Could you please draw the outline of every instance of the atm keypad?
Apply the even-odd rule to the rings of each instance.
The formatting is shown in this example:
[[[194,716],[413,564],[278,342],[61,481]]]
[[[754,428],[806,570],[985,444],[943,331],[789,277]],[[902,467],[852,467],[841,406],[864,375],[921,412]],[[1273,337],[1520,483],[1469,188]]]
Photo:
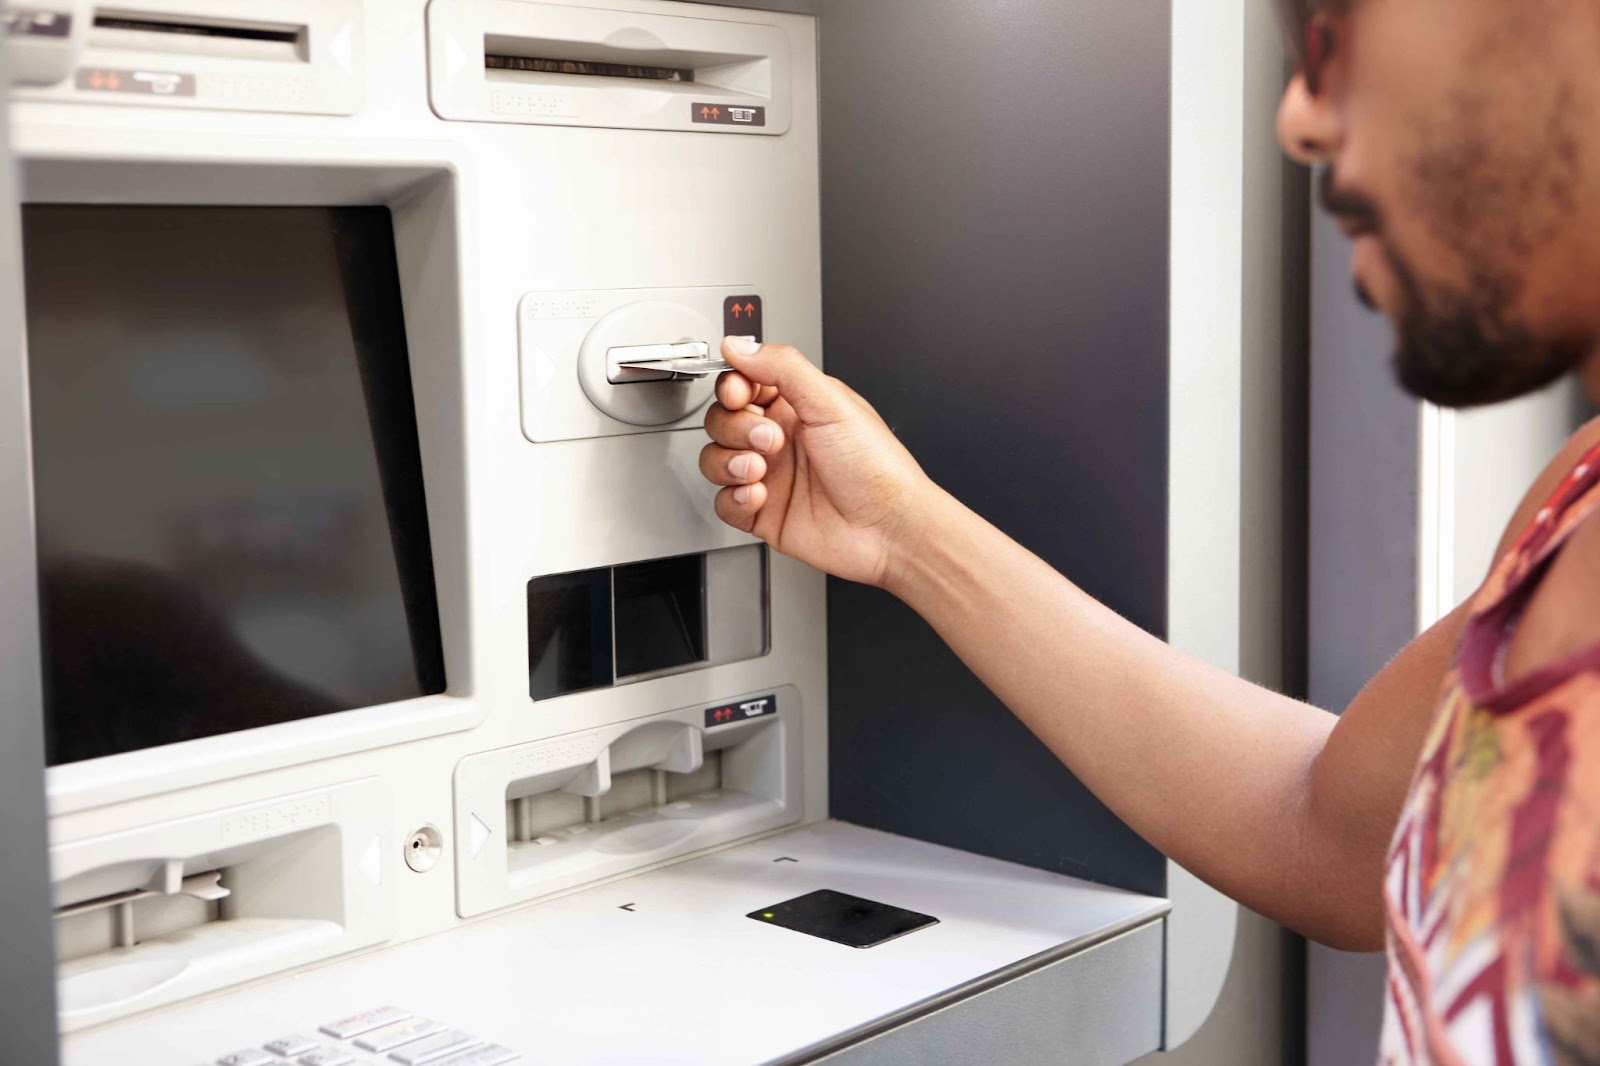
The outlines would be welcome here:
[[[520,1052],[488,1042],[464,1030],[455,1029],[399,1008],[383,1006],[319,1026],[314,1036],[295,1033],[267,1041],[260,1047],[235,1051],[214,1060],[208,1066],[407,1066],[501,1066],[520,1060]]]

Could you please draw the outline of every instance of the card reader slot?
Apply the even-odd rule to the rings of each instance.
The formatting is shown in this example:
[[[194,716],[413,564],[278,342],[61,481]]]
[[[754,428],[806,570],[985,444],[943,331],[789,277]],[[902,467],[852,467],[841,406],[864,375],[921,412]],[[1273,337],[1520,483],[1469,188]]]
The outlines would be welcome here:
[[[103,8],[95,10],[89,44],[94,47],[136,52],[197,54],[232,58],[308,62],[308,34],[306,25],[207,18],[184,15]]]

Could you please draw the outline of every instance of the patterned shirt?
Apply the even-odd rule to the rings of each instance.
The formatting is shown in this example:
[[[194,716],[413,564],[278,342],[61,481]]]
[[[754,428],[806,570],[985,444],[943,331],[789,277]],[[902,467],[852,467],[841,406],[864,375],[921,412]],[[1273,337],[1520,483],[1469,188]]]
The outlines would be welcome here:
[[[1390,851],[1385,884],[1389,969],[1380,1061],[1385,1066],[1412,1064],[1511,1066],[1600,1066],[1600,644],[1508,684],[1502,676],[1507,649],[1523,608],[1576,528],[1600,507],[1599,446],[1574,468],[1528,530],[1498,564],[1475,600]]]

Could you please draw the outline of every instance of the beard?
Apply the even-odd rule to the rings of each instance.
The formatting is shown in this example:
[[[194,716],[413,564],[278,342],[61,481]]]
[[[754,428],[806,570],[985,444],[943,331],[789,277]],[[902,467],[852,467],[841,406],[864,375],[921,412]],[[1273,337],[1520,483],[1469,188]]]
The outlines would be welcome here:
[[[1413,396],[1446,408],[1469,408],[1516,398],[1545,388],[1581,364],[1588,348],[1580,338],[1543,336],[1517,321],[1512,307],[1520,287],[1515,280],[1481,273],[1463,286],[1424,283],[1402,258],[1386,247],[1386,257],[1402,289],[1403,304],[1396,327],[1396,348],[1391,364],[1400,386]]]
[[[1514,308],[1523,285],[1508,264],[1475,264],[1468,283],[1456,285],[1427,281],[1384,239],[1383,254],[1401,289],[1402,305],[1395,324],[1397,346],[1391,362],[1398,383],[1411,395],[1442,407],[1461,408],[1485,405],[1527,395],[1549,385],[1581,364],[1589,348],[1582,338],[1539,334],[1518,320]],[[1322,173],[1320,197],[1326,211],[1382,238],[1382,217],[1375,203],[1360,193],[1337,186],[1330,168]],[[1357,298],[1370,309],[1375,305],[1358,283]]]

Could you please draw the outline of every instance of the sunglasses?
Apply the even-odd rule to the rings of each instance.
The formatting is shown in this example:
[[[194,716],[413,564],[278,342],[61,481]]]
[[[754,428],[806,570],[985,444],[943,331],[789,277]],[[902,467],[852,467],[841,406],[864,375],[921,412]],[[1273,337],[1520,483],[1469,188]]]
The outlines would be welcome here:
[[[1337,0],[1277,0],[1291,58],[1298,73],[1304,76],[1308,92],[1315,97],[1321,92],[1323,67],[1334,48],[1334,33],[1332,22],[1333,9],[1339,5]]]

